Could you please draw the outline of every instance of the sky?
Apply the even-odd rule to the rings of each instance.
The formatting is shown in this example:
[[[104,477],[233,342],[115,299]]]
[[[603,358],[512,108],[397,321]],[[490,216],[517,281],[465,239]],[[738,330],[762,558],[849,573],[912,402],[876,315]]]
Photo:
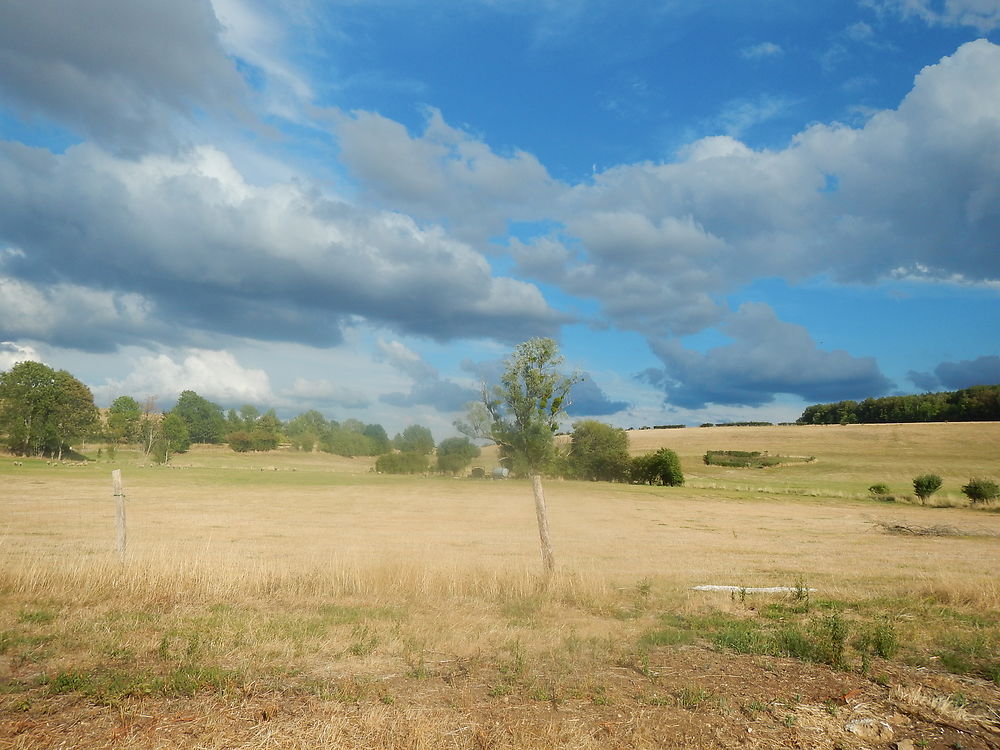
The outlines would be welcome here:
[[[441,440],[518,342],[545,335],[558,340],[567,371],[580,375],[567,421],[590,416],[623,427],[739,421],[795,421],[807,404],[1000,383],[1000,0],[422,0],[35,0],[0,5],[0,371],[29,358],[69,371],[89,385],[102,407],[121,395],[154,396],[164,410],[187,388],[227,408],[250,403],[288,417],[315,408],[331,419],[382,423],[390,433],[419,422]]]

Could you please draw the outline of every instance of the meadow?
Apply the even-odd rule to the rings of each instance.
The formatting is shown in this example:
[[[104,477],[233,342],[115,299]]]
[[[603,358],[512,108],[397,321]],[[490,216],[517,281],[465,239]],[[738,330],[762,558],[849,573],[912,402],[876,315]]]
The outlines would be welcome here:
[[[526,481],[384,476],[370,472],[373,461],[283,450],[250,455],[199,445],[162,467],[122,450],[111,463],[87,445],[85,464],[0,457],[0,747],[139,748],[377,747],[428,748],[864,747],[909,739],[919,747],[997,748],[1000,719],[1000,515],[995,507],[969,507],[959,488],[975,475],[1000,479],[1000,423],[687,429],[630,431],[633,453],[671,446],[682,458],[687,484],[676,488],[548,480],[545,485],[558,569],[552,582],[543,581],[530,485]],[[816,459],[758,470],[705,465],[701,459],[706,450],[744,450]],[[127,497],[128,547],[124,561],[116,555],[111,469],[121,468]],[[941,474],[945,486],[924,506],[912,498],[911,479],[926,471]],[[875,482],[889,484],[896,502],[873,501],[866,489]],[[705,584],[732,586],[730,591],[694,591]]]

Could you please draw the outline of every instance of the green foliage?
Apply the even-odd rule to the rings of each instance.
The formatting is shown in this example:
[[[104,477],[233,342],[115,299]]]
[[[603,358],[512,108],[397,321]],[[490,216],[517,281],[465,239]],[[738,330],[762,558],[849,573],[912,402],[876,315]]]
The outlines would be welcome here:
[[[866,399],[860,403],[852,401],[812,405],[806,408],[798,420],[797,424],[895,423],[946,421],[1000,421],[1000,385],[979,385],[956,391]]]
[[[662,448],[657,451],[633,458],[631,464],[631,473],[632,481],[642,484],[673,486],[681,486],[684,482],[683,474],[678,456],[672,449]]]
[[[243,405],[238,415],[231,409],[227,419],[227,424],[236,427],[226,437],[227,442],[235,452],[266,451],[277,448],[281,440],[283,425],[272,408],[263,414],[251,405]]]
[[[584,420],[574,424],[567,468],[571,476],[582,479],[601,481],[627,481],[629,477],[631,461],[628,450],[628,434],[622,429],[613,427],[595,420]]]
[[[480,448],[472,443],[467,437],[452,437],[441,441],[437,448],[437,468],[441,471],[456,474],[464,470],[472,460],[481,454]]]
[[[787,463],[808,462],[815,460],[814,456],[792,456],[770,455],[766,452],[755,451],[711,450],[704,453],[703,462],[707,465],[715,465],[745,468],[762,468],[776,466]]]
[[[499,385],[483,389],[483,403],[471,405],[465,422],[456,423],[457,429],[470,436],[490,439],[499,446],[501,457],[508,460],[518,473],[540,474],[555,456],[554,439],[572,387],[579,380],[578,376],[564,376],[557,370],[563,361],[554,340],[547,338],[534,338],[520,344],[505,361],[505,369]]]
[[[397,434],[393,441],[393,446],[398,450],[402,452],[413,452],[428,455],[434,452],[435,443],[431,432],[428,428],[415,424],[405,428],[401,434]]]
[[[139,428],[142,415],[142,407],[132,396],[120,396],[113,401],[108,411],[106,431],[109,440],[116,443],[127,443],[135,441],[139,436]]]
[[[427,472],[429,465],[429,459],[426,454],[417,452],[398,452],[381,455],[376,461],[375,468],[379,473],[396,474],[414,474]]]
[[[186,390],[181,393],[175,406],[171,411],[179,417],[186,423],[191,441],[195,443],[205,443],[218,444],[222,442],[227,428],[227,424],[221,408],[216,404],[203,398],[191,390]]]
[[[880,501],[890,502],[894,500],[889,487],[883,483],[877,483],[870,486],[868,490],[873,500],[874,499]]]
[[[913,481],[914,492],[921,501],[925,501],[941,488],[942,480],[940,476],[933,474],[925,474],[914,478]]]
[[[98,412],[89,388],[64,370],[56,371],[41,363],[28,361],[16,364],[8,371],[0,374],[0,431],[6,435],[7,446],[12,452],[22,455],[59,455],[74,442],[84,436],[98,424]]]
[[[985,503],[1000,497],[1000,488],[995,481],[987,479],[982,479],[972,478],[968,484],[962,487],[962,491],[969,499],[973,503]]]

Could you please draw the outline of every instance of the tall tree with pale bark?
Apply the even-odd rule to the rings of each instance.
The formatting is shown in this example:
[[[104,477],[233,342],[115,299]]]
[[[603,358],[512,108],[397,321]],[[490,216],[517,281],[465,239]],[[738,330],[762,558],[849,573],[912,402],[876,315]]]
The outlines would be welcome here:
[[[482,402],[470,405],[467,421],[456,423],[458,429],[469,436],[491,440],[499,446],[501,457],[509,462],[516,473],[528,474],[532,483],[544,571],[548,578],[555,570],[555,561],[542,482],[542,474],[555,455],[555,434],[565,413],[571,389],[580,379],[578,375],[564,375],[558,369],[564,361],[554,340],[547,338],[533,338],[519,345],[505,361],[505,368],[500,384],[488,387],[484,384]]]

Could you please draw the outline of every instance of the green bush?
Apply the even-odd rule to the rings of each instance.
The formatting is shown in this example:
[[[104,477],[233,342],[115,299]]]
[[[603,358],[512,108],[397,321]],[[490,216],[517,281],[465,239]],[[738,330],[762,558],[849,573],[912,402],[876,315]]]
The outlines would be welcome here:
[[[375,468],[377,472],[392,474],[413,474],[427,472],[429,465],[429,459],[426,454],[410,451],[382,455],[376,460]]]
[[[883,483],[876,483],[869,487],[868,490],[873,499],[881,501],[890,501],[894,500],[889,487]]]
[[[674,451],[666,448],[662,448],[655,452],[635,457],[631,460],[631,477],[633,482],[653,485],[680,486],[684,484],[684,479],[679,458]]]
[[[923,502],[930,498],[933,494],[939,490],[942,484],[942,480],[940,476],[933,474],[924,474],[913,479],[913,483],[914,491],[918,498]]]
[[[969,499],[973,503],[984,503],[1000,497],[1000,488],[995,481],[987,479],[980,479],[972,478],[968,484],[962,487],[962,491]]]

